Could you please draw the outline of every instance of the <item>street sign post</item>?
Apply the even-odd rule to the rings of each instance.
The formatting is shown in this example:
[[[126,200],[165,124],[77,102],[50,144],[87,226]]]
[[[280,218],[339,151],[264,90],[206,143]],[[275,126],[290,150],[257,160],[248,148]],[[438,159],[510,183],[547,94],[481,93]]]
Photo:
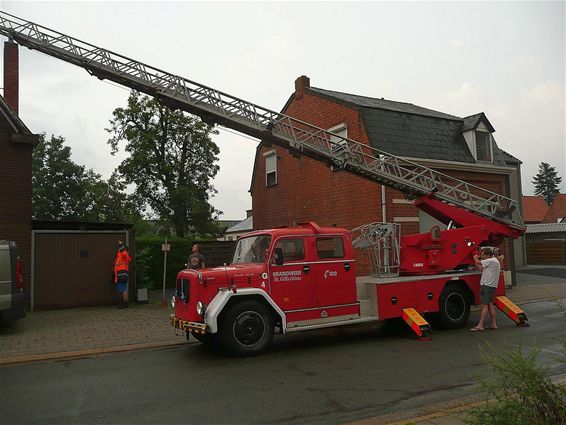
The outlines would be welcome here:
[[[167,238],[165,238],[165,242],[162,246],[162,251],[164,252],[164,256],[163,279],[163,283],[162,300],[161,304],[163,305],[167,305],[167,301],[165,298],[166,275],[167,261],[167,252],[170,251],[170,244],[167,243]]]

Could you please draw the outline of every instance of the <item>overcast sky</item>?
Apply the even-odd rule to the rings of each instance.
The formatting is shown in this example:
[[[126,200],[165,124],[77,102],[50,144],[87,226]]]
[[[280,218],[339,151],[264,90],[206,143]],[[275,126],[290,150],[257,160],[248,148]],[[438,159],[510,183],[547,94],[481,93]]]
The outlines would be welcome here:
[[[79,39],[280,112],[294,89],[294,79],[303,74],[310,77],[311,85],[320,88],[410,103],[462,117],[484,111],[496,130],[495,137],[499,146],[522,161],[523,193],[533,194],[532,180],[541,161],[550,163],[566,179],[565,116],[565,2],[311,2],[257,3],[229,2],[1,2],[1,10]],[[72,149],[74,161],[108,177],[124,156],[111,156],[106,128],[114,108],[124,106],[130,90],[91,77],[82,69],[26,48],[20,48],[20,115],[32,132],[63,135]],[[211,203],[223,212],[222,219],[243,219],[251,206],[250,185],[256,142],[223,130],[214,138],[220,148],[220,170],[213,184],[219,192]],[[562,185],[561,192],[566,194],[566,181]]]

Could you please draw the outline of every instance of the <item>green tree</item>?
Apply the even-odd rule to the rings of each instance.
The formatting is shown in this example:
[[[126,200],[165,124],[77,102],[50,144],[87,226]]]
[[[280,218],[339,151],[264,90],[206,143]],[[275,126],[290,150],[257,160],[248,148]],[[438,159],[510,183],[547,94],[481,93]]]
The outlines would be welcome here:
[[[71,160],[71,148],[65,145],[65,138],[52,136],[49,140],[42,133],[38,144],[34,150],[32,164],[32,210],[34,219],[120,222],[127,221],[138,214],[134,200],[124,192],[124,186],[115,175],[107,182],[91,169],[87,169]]]
[[[558,188],[563,179],[558,176],[554,166],[550,166],[548,163],[542,162],[539,165],[539,172],[533,178],[532,182],[535,186],[535,195],[542,195],[548,205],[551,205],[555,197],[559,192]]]
[[[215,163],[218,159],[219,148],[211,139],[211,135],[219,133],[208,125],[179,110],[171,110],[154,99],[132,90],[125,108],[118,108],[113,111],[113,117],[107,130],[112,136],[108,142],[111,146],[113,155],[117,152],[120,143],[125,142],[125,150],[129,155],[119,166],[117,171],[126,183],[135,185],[135,195],[139,201],[153,210],[162,222],[175,229],[177,236],[183,237],[192,232],[204,234],[215,231],[214,221],[220,212],[214,209],[208,201],[216,191],[210,182],[220,169]]]

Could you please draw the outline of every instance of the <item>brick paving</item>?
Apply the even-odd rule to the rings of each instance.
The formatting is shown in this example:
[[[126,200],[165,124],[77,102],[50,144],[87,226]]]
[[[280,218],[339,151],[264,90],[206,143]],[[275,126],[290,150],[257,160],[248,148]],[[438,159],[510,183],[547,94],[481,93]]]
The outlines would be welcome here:
[[[79,355],[84,355],[148,347],[174,345],[187,342],[184,338],[175,335],[169,320],[173,308],[152,304],[131,305],[128,309],[121,310],[115,307],[96,307],[64,310],[28,312],[26,318],[17,321],[11,326],[0,330],[0,364],[12,363]]]

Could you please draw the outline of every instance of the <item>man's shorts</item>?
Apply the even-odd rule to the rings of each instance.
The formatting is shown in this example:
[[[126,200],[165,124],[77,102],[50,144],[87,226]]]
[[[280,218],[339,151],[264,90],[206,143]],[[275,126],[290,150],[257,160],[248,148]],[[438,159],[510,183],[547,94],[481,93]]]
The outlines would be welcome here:
[[[118,292],[122,293],[127,291],[127,283],[117,283],[116,286]]]
[[[481,285],[480,297],[482,306],[483,305],[487,305],[494,302],[494,296],[496,288],[484,285]]]

